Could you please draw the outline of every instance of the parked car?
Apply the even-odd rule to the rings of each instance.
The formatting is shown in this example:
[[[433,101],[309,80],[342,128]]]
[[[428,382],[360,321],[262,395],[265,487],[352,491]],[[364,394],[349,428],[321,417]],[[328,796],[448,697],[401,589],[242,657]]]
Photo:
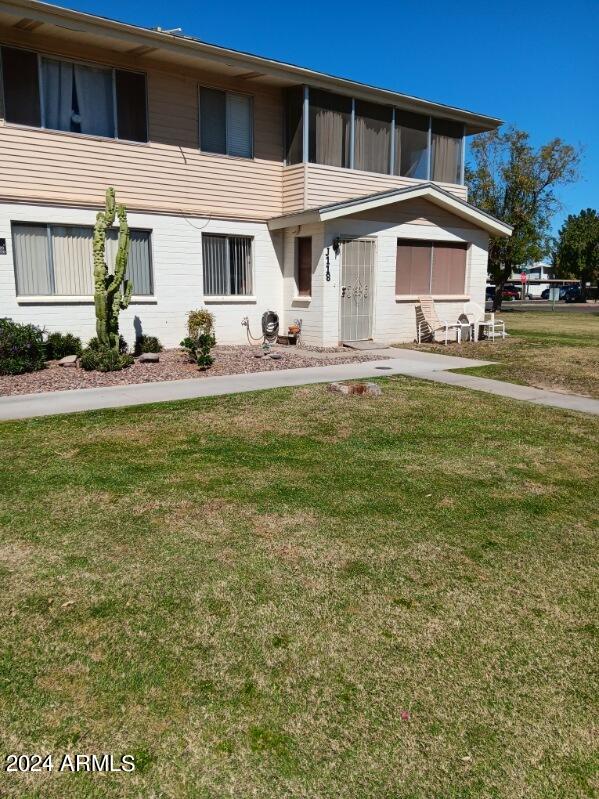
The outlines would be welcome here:
[[[502,299],[507,300],[516,300],[521,298],[521,291],[515,287],[505,285],[502,290]]]
[[[583,292],[579,286],[570,286],[564,294],[563,298],[566,303],[583,302],[584,300]]]
[[[490,312],[493,310],[494,301],[495,295],[495,285],[486,285],[485,302],[485,311]]]
[[[566,293],[571,287],[567,286],[559,286],[559,300],[563,300]],[[547,300],[550,299],[550,294],[551,288],[546,288],[548,289],[543,290],[541,294],[541,299]]]

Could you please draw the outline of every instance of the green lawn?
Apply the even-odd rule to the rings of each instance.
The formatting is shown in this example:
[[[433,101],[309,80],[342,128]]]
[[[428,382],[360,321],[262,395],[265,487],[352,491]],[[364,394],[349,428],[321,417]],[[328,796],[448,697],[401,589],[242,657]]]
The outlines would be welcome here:
[[[0,647],[0,735],[3,752],[135,754],[139,769],[132,775],[0,775],[0,796],[33,798],[246,797],[425,799],[592,797],[596,769],[591,727],[596,720],[596,525],[599,422],[593,417],[532,406],[430,383],[399,378],[382,381],[382,398],[341,397],[320,386],[0,425],[0,569],[2,632]]]
[[[482,359],[498,362],[488,366],[469,368],[455,371],[543,388],[578,393],[599,398],[599,310],[591,312],[540,311],[519,311],[508,307],[497,315],[505,321],[509,337],[505,340],[446,345],[438,344],[408,345],[411,348]]]

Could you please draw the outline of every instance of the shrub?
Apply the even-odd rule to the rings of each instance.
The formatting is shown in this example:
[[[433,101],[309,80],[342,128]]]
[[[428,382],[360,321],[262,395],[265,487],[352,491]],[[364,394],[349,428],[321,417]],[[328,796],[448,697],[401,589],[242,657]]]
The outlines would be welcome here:
[[[213,332],[214,326],[214,315],[206,309],[199,309],[197,310],[193,310],[188,313],[188,318],[187,323],[188,333],[190,338],[196,340],[201,332],[209,334]]]
[[[20,324],[4,317],[0,322],[0,374],[19,374],[44,369],[45,351],[42,330],[35,326],[30,324]]]
[[[98,371],[103,372],[118,371],[129,366],[133,363],[133,357],[126,353],[118,353],[114,350],[108,349],[97,349],[87,348],[81,353],[80,360],[81,367],[87,371]]]
[[[47,360],[58,360],[69,355],[80,355],[82,348],[81,339],[69,333],[65,334],[57,332],[48,335],[45,346],[46,350],[46,356]]]
[[[104,348],[101,345],[97,337],[92,337],[88,343],[87,348],[96,351],[103,351]],[[119,353],[123,354],[127,353],[129,348],[128,344],[122,335],[119,335]]]
[[[181,346],[186,350],[191,359],[196,362],[199,367],[204,370],[210,367],[214,363],[214,359],[210,352],[211,348],[216,345],[216,341],[214,335],[210,333],[200,333],[195,340],[189,336],[181,342]]]
[[[154,336],[141,335],[136,340],[134,353],[137,357],[143,353],[157,353],[161,352],[163,348],[158,338]]]

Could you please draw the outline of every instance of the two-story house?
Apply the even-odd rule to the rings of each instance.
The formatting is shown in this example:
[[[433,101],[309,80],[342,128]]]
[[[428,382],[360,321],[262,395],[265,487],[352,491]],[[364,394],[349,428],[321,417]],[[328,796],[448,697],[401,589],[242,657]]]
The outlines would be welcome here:
[[[415,304],[419,295],[433,294],[445,318],[457,318],[468,297],[484,305],[488,236],[508,236],[511,228],[468,204],[464,176],[465,137],[498,127],[497,119],[157,30],[150,30],[30,0],[0,0],[0,315],[79,335],[85,340],[93,334],[91,229],[108,184],[128,207],[132,238],[129,270],[134,298],[121,318],[122,333],[132,342],[135,328],[176,346],[184,334],[187,310],[205,305],[215,313],[217,339],[223,343],[245,343],[244,317],[256,333],[264,310],[279,313],[282,329],[300,319],[305,342],[321,346],[369,338],[385,341],[413,340],[416,331]]]

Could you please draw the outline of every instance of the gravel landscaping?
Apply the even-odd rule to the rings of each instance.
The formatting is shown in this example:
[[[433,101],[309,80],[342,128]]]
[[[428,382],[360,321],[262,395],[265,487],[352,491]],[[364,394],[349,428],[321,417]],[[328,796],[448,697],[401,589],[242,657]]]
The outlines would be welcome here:
[[[116,372],[87,372],[80,368],[60,368],[56,362],[49,362],[44,370],[13,376],[0,376],[0,396],[56,391],[117,385],[156,382],[275,370],[323,365],[323,360],[310,355],[309,351],[283,348],[276,350],[282,356],[276,360],[269,357],[255,357],[261,353],[260,347],[241,346],[216,346],[213,351],[215,362],[207,372],[201,372],[194,363],[190,363],[185,353],[178,349],[166,350],[160,353],[160,362],[156,364],[139,363],[137,359],[132,366]],[[338,363],[362,362],[374,359],[373,353],[354,353],[338,350],[331,353],[331,362]]]

